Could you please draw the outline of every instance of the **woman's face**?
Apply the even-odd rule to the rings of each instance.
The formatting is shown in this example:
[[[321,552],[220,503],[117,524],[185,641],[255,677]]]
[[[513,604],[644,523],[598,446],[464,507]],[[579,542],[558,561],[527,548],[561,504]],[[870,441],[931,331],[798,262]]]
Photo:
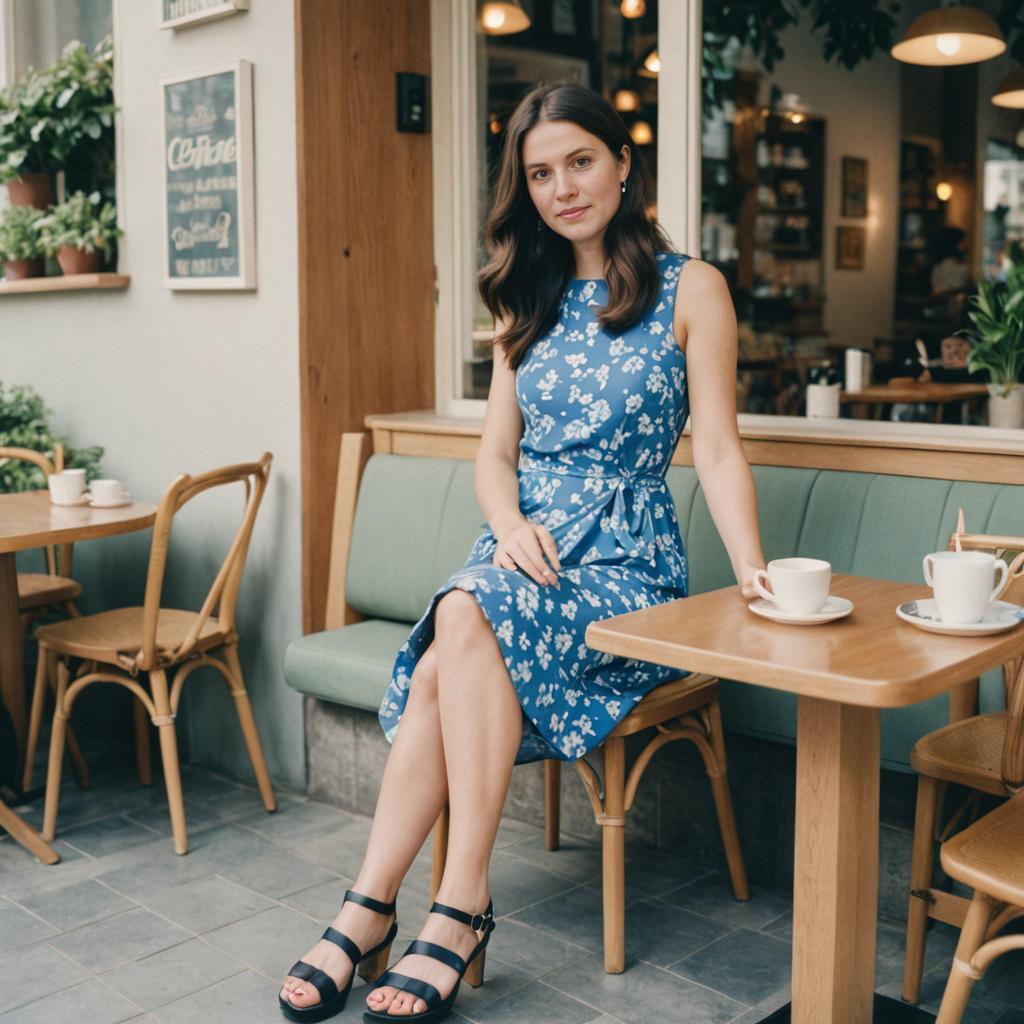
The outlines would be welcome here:
[[[523,141],[523,161],[529,193],[544,223],[552,230],[574,242],[581,243],[600,235],[619,208],[622,196],[621,185],[628,175],[630,167],[630,148],[624,145],[620,156],[615,157],[602,140],[570,121],[542,121],[527,132]]]

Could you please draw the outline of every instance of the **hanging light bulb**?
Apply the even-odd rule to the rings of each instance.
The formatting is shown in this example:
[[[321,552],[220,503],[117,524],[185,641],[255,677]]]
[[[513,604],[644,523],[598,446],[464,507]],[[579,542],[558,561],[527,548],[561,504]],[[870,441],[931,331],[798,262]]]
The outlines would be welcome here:
[[[1001,82],[992,98],[993,104],[1002,107],[1019,109],[1024,108],[1024,68],[1018,68],[1007,75]]]
[[[930,66],[949,66],[976,63],[996,57],[1007,49],[1001,29],[990,16],[975,8],[961,5],[934,8],[913,21],[903,39],[892,48],[891,55],[896,59],[907,63]]]
[[[613,105],[615,110],[619,112],[633,112],[639,109],[640,104],[639,97],[635,90],[623,86],[616,89],[613,99]]]
[[[524,31],[530,27],[531,23],[530,19],[521,6],[519,0],[486,0],[480,5],[479,26],[485,34],[498,35],[506,35]]]
[[[631,129],[630,134],[634,143],[638,145],[649,145],[653,140],[653,131],[650,124],[646,121],[641,120],[634,123]]]
[[[620,13],[624,18],[633,19],[641,18],[646,12],[646,0],[621,0],[620,7]]]
[[[657,78],[661,69],[661,63],[656,45],[644,55],[641,66],[637,73],[641,76],[647,78]]]
[[[940,201],[945,202],[949,200],[953,194],[953,187],[949,182],[941,181],[936,184],[936,195]]]

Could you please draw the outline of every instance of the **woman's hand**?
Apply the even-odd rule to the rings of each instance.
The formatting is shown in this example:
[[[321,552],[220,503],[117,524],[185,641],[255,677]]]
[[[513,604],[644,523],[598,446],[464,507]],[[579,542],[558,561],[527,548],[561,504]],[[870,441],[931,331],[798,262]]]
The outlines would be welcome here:
[[[524,519],[500,537],[492,560],[494,565],[512,570],[521,569],[536,582],[541,585],[553,585],[559,589],[555,572],[561,571],[556,545],[550,532],[543,526]]]
[[[744,599],[760,598],[760,594],[754,589],[753,581],[756,571],[766,569],[763,559],[760,563],[743,563],[739,575],[739,581],[741,588],[741,594]],[[770,583],[765,579],[761,585],[771,594]]]

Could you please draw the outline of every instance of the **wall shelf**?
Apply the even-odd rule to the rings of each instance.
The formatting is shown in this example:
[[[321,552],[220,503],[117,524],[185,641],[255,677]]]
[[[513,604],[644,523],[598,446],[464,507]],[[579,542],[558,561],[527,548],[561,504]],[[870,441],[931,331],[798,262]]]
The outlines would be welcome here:
[[[90,273],[86,274],[28,278],[10,281],[0,279],[0,296],[23,294],[94,290],[127,289],[131,280],[130,276],[116,273]]]

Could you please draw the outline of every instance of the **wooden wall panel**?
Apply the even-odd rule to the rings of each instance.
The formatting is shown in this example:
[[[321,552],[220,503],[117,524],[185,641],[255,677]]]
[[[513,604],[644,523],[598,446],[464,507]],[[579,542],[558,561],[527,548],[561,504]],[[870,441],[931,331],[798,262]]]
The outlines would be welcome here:
[[[296,26],[300,351],[301,377],[304,629],[308,632],[323,628],[333,496],[341,432],[362,429],[365,415],[434,406],[434,276],[432,246],[431,135],[396,131],[395,74],[400,71],[430,74],[428,0],[294,0]]]

